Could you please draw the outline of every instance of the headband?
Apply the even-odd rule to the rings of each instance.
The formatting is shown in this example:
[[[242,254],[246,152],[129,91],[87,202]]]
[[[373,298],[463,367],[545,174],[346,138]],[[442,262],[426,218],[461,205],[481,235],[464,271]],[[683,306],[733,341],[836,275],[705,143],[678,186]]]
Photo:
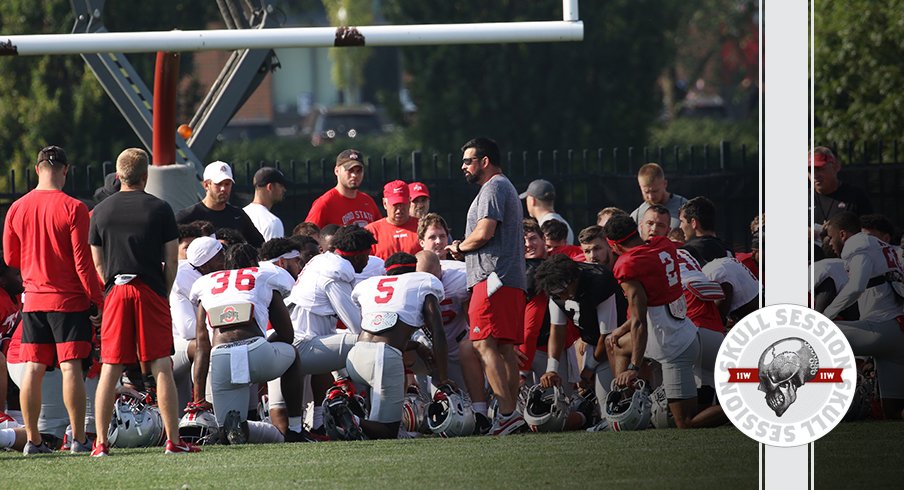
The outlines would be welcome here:
[[[638,233],[636,229],[630,233],[627,235],[619,239],[615,240],[613,240],[607,237],[607,242],[611,249],[614,245],[619,244],[627,240]]]
[[[360,255],[369,255],[370,250],[352,251],[346,251],[336,248],[333,252],[343,257],[352,257]]]
[[[291,259],[295,258],[300,257],[299,251],[294,249],[279,256],[269,260],[268,261],[275,264],[277,262],[282,259]]]
[[[393,264],[386,267],[385,266],[385,271],[388,272],[398,268],[405,267],[415,267],[416,269],[417,264],[415,263],[396,263],[398,264]]]

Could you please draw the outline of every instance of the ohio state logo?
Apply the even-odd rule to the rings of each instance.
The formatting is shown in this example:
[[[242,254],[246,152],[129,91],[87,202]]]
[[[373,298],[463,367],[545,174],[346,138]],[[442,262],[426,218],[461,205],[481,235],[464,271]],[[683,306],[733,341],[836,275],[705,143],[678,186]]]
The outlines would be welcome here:
[[[237,321],[239,314],[233,306],[228,306],[223,309],[220,315],[220,323],[232,323]]]
[[[840,422],[850,407],[856,387],[856,370],[852,349],[841,331],[828,318],[811,309],[795,305],[773,305],[759,310],[746,317],[729,331],[721,346],[715,365],[716,386],[720,404],[733,424],[750,437],[764,444],[787,447],[810,443],[826,434]]]

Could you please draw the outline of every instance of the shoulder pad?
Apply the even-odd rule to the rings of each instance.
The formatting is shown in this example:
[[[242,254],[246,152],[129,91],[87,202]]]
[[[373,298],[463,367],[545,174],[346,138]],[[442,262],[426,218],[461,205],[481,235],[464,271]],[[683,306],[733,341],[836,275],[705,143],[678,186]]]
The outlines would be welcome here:
[[[874,244],[871,240],[871,236],[863,232],[861,232],[854,235],[845,242],[842,250],[841,257],[843,259],[848,259],[853,256],[859,254],[864,253]]]

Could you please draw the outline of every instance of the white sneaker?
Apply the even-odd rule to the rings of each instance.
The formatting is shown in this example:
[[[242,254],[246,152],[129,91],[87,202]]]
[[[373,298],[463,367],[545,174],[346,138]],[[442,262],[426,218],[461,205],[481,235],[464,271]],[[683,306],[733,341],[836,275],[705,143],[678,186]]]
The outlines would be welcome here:
[[[517,410],[507,417],[497,416],[494,420],[493,424],[488,433],[488,435],[499,436],[507,435],[517,431],[525,426],[525,422],[521,414]]]

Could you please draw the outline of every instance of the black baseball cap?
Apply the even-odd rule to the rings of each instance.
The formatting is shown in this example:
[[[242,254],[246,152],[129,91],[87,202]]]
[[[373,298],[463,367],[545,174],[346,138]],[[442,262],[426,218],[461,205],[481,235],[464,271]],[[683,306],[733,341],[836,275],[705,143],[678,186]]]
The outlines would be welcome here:
[[[253,175],[253,185],[256,187],[262,187],[268,184],[278,183],[288,187],[290,183],[286,178],[284,174],[278,169],[271,167],[262,167]]]
[[[43,162],[48,162],[51,166],[62,165],[64,166],[69,164],[65,151],[60,146],[51,145],[40,150],[37,157],[37,164],[41,164]]]

